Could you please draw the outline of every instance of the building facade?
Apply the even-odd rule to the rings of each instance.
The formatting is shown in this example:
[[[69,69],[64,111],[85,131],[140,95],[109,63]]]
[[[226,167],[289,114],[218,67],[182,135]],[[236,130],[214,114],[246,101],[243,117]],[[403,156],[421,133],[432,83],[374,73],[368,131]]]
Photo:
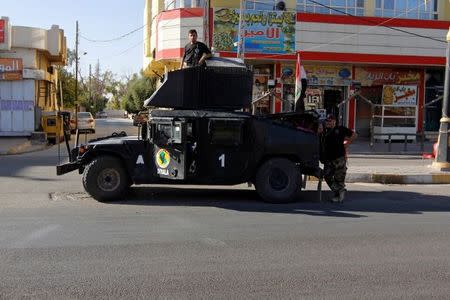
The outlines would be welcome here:
[[[56,110],[58,105],[57,97],[58,75],[55,66],[66,64],[67,57],[66,40],[63,30],[54,24],[49,30],[37,28],[18,26],[13,26],[7,17],[1,17],[0,22],[0,136],[27,136],[41,128],[41,118],[42,112]]]
[[[255,73],[253,99],[262,99],[255,104],[259,112],[270,113],[293,110],[296,56],[298,52],[308,77],[306,108],[316,109],[321,113],[333,113],[340,117],[342,123],[357,131],[362,136],[368,136],[372,122],[375,133],[412,133],[438,130],[441,113],[441,101],[433,102],[443,91],[446,42],[445,38],[450,26],[450,2],[437,0],[323,0],[319,1],[299,0],[247,0],[245,10],[245,31],[244,54],[246,63],[252,66]],[[166,1],[146,1],[145,11],[145,29],[144,70],[147,75],[152,76],[177,67],[183,52],[184,45],[188,42],[187,33],[190,28],[198,29],[199,39],[211,46],[217,57],[236,57],[240,1],[224,0],[196,1],[192,0]],[[350,99],[356,85],[361,85],[361,94],[365,100]],[[275,91],[275,98],[260,98],[268,90]]]

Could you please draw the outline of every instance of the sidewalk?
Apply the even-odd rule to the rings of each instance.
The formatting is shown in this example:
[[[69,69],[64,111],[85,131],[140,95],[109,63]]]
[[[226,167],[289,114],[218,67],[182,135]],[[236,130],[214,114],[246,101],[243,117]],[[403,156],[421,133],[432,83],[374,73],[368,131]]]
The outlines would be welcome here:
[[[430,159],[422,159],[422,156],[389,155],[350,155],[348,162],[348,168],[346,182],[353,182],[375,183],[390,184],[450,184],[450,172],[441,172],[433,168],[432,164],[434,160]]]
[[[25,153],[43,150],[47,148],[47,144],[32,144],[28,138],[24,137],[0,137],[0,155],[9,155]]]
[[[376,141],[371,148],[369,139],[364,139],[358,138],[354,143],[349,146],[349,151],[350,155],[413,155],[422,156],[422,153],[432,153],[433,144],[437,141],[433,140],[425,140],[423,150],[422,152],[420,141],[407,143],[405,148],[405,143],[402,141],[392,141],[390,146],[388,142],[380,141]]]

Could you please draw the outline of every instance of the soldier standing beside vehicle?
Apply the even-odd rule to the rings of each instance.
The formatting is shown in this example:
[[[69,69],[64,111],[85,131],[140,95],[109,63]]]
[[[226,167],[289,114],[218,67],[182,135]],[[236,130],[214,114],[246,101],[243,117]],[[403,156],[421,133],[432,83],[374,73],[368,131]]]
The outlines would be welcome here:
[[[326,117],[325,127],[321,135],[321,160],[324,165],[324,176],[325,180],[334,194],[330,201],[335,202],[342,202],[344,199],[346,190],[345,187],[345,180],[347,168],[346,147],[343,142],[347,140],[347,145],[351,144],[357,136],[357,134],[345,126],[336,126],[336,119],[334,115],[330,114]]]
[[[197,32],[194,28],[189,31],[189,38],[190,42],[186,45],[183,57],[180,65],[180,69],[185,68],[198,66],[204,64],[206,59],[212,57],[211,51],[204,43],[197,41]]]

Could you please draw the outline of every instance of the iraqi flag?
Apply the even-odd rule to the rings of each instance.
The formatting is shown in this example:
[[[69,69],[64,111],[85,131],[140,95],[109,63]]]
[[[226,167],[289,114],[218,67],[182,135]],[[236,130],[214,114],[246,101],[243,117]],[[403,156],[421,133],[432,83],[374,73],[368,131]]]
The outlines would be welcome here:
[[[300,100],[302,88],[301,75],[301,65],[300,54],[301,53],[297,52],[296,70],[295,77],[295,103],[298,104],[296,103]]]

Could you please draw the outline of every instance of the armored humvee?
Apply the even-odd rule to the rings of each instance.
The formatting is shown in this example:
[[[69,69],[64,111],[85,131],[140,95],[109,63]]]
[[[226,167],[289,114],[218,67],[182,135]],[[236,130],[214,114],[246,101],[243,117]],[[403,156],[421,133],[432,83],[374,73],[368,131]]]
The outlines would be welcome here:
[[[316,134],[317,120],[314,115],[293,113],[256,116],[241,110],[251,105],[253,73],[240,61],[214,58],[207,61],[207,65],[165,73],[164,81],[151,97],[144,102],[149,109],[149,121],[141,127],[137,136],[127,136],[123,133],[91,140],[87,143],[76,147],[71,151],[70,162],[57,166],[57,174],[61,175],[77,169],[83,176],[83,187],[92,197],[100,201],[106,201],[121,197],[132,184],[184,184],[207,185],[232,185],[250,182],[265,202],[283,203],[295,200],[302,187],[302,174],[319,175],[319,142]]]

